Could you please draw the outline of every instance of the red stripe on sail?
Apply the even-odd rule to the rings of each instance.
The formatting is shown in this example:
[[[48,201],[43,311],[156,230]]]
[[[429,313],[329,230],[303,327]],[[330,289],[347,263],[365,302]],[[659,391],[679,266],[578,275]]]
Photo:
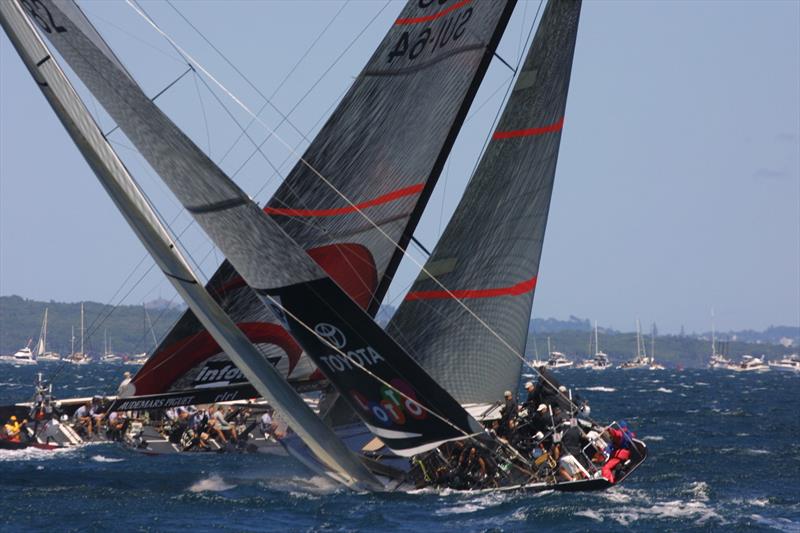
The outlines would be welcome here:
[[[533,290],[536,285],[537,276],[512,286],[486,289],[445,291],[445,290],[409,292],[404,299],[410,301],[419,300],[456,298],[460,299],[481,298],[487,298],[503,296],[514,296],[524,294]]]
[[[353,205],[349,205],[345,207],[326,209],[304,209],[282,208],[266,207],[264,210],[267,214],[276,215],[306,217],[320,217],[333,216],[351,213],[371,207],[391,202],[407,196],[418,194],[423,190],[425,183],[420,183],[408,187],[391,192],[373,199]]]
[[[494,133],[492,138],[496,140],[538,135],[552,132],[559,131],[563,128],[564,118],[561,118],[559,121],[553,124],[541,127],[507,131],[502,132],[498,131]]]
[[[413,18],[398,18],[395,22],[396,25],[402,25],[415,24],[423,22],[428,22],[442,17],[453,11],[458,9],[471,2],[471,0],[463,0],[437,13],[432,15]]]

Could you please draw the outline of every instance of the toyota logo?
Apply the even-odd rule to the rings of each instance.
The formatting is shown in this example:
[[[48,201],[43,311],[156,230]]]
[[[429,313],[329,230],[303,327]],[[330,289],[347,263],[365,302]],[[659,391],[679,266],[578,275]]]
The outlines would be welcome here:
[[[337,349],[342,349],[346,344],[346,336],[336,327],[327,323],[318,323],[314,328],[314,330],[319,336]]]

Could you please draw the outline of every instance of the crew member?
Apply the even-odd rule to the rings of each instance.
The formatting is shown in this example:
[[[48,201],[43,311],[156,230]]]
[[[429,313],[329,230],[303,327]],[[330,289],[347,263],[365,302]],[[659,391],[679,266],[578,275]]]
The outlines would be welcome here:
[[[508,437],[513,431],[518,411],[518,406],[512,395],[511,391],[507,390],[504,393],[504,404],[500,412],[501,417],[499,427],[497,431],[498,435],[502,437]]]
[[[610,443],[608,453],[610,458],[605,464],[602,469],[602,474],[610,483],[615,483],[616,479],[615,469],[618,465],[627,461],[630,457],[630,447],[632,443],[633,434],[626,427],[620,424],[621,429],[609,428],[602,434],[601,438],[605,441]]]
[[[119,398],[123,398],[130,397],[135,395],[135,387],[132,383],[132,378],[130,372],[126,371],[123,375],[124,379],[120,384],[118,388],[117,395]]]
[[[8,441],[15,442],[21,442],[22,431],[28,420],[23,420],[22,423],[18,422],[17,417],[12,415],[9,420],[4,426]]]
[[[525,383],[524,387],[527,392],[527,396],[525,401],[523,404],[523,408],[527,409],[528,416],[532,416],[536,407],[540,403],[538,400],[539,395],[532,381],[529,381]]]

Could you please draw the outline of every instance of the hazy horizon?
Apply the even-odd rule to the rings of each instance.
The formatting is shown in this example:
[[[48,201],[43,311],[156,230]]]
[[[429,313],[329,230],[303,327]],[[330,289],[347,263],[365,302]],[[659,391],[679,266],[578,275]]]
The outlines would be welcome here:
[[[717,330],[765,329],[769,325],[800,326],[800,2],[584,2],[555,186],[532,317],[585,317],[622,331],[630,331],[639,317],[644,325],[656,322],[662,332],[709,331],[713,307]],[[89,169],[3,34],[0,38],[0,293],[38,300],[118,302],[133,305],[160,297],[170,300],[175,292],[146,254]],[[402,8],[402,3],[328,2],[178,3],[179,9],[267,95],[271,94],[329,21],[331,26],[272,100],[282,112],[288,112],[365,26],[366,31],[291,115],[292,122],[311,139]],[[158,104],[252,196],[263,204],[280,182],[258,156],[237,171],[252,151],[242,141],[222,160],[240,131],[201,82],[189,74],[158,99]],[[415,235],[431,249],[458,201],[510,81],[509,68],[494,60]],[[187,68],[172,49],[124,3],[80,2],[86,13],[148,94],[157,94]],[[207,278],[222,260],[205,236],[190,223],[190,218],[118,131],[110,137],[123,159]],[[166,3],[146,3],[146,9],[162,27],[250,107],[257,110],[263,101]],[[539,3],[519,3],[497,53],[515,65]],[[405,260],[384,303],[396,305],[417,273],[417,267]],[[114,125],[82,87],[78,87],[104,131]],[[288,156],[277,141],[264,149],[277,165]],[[288,142],[308,145],[286,124],[278,130]],[[222,101],[241,122],[248,118],[228,100]],[[265,112],[262,118],[274,127],[279,116]],[[292,158],[281,167],[284,173],[292,167]],[[262,128],[249,130],[264,138]]]

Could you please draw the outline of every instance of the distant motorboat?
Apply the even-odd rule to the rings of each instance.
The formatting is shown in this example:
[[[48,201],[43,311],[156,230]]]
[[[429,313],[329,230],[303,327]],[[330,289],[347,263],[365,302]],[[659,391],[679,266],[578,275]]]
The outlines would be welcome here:
[[[780,370],[800,372],[800,355],[796,354],[792,354],[784,357],[778,361],[769,361],[768,366],[773,369]]]
[[[550,359],[547,361],[546,366],[551,369],[570,367],[574,366],[574,362],[570,360],[563,353],[555,351],[550,353]]]
[[[148,358],[146,353],[141,353],[130,356],[124,360],[123,364],[128,365],[136,366],[140,366],[144,365]]]
[[[759,358],[749,355],[744,355],[741,362],[737,364],[728,364],[728,370],[739,372],[764,372],[769,370],[770,368],[764,361],[764,356]]]
[[[37,362],[34,354],[30,347],[31,341],[30,339],[27,345],[16,352],[13,355],[0,357],[0,360],[7,363],[29,365],[37,364]]]

